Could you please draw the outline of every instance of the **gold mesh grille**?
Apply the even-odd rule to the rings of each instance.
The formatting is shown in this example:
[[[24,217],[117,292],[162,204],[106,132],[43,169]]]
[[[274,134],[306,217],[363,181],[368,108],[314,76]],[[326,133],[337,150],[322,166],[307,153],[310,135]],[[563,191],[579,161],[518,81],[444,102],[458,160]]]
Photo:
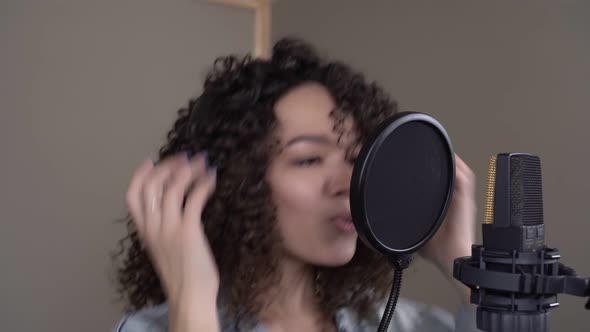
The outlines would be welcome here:
[[[493,224],[494,216],[494,202],[495,188],[496,170],[496,166],[497,156],[493,156],[489,158],[488,172],[487,185],[486,189],[484,219],[484,224]]]

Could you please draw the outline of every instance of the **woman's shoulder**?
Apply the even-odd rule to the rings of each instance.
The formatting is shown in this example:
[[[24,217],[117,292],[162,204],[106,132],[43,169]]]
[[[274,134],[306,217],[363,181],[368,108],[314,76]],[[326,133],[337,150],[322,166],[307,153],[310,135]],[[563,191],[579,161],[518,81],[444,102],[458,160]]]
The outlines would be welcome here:
[[[133,312],[127,313],[119,322],[113,332],[164,332],[168,331],[168,306],[166,302],[161,304],[149,307]],[[218,318],[221,324],[223,332],[235,332],[233,321],[226,316],[223,305],[219,302],[217,303],[218,311]],[[258,327],[253,330],[255,331],[259,331]]]
[[[455,327],[455,317],[449,312],[442,308],[415,301],[408,299],[400,299],[396,307],[392,321],[394,328],[389,330],[398,331],[454,331]],[[385,309],[385,305],[382,306],[381,313]]]
[[[462,305],[456,315],[454,315],[442,308],[404,298],[400,298],[397,303],[388,331],[405,332],[417,332],[421,331],[438,332],[466,332],[477,331],[475,324],[475,311],[470,307],[466,305]],[[338,325],[339,331],[361,331],[363,332],[376,331],[380,323],[386,304],[382,303],[377,309],[373,319],[369,319],[361,320],[356,313],[349,308],[342,308],[337,313],[336,320]]]
[[[168,307],[166,303],[161,304],[149,307],[133,312],[128,313],[123,317],[115,328],[114,332],[164,332],[168,330]]]
[[[461,304],[454,314],[442,308],[406,299],[402,299],[396,309],[392,323],[393,327],[388,330],[395,331],[412,332],[416,331],[465,332],[481,332],[476,326],[476,312],[474,306],[467,304]]]
[[[443,309],[426,305],[426,304],[399,297],[388,331],[412,332],[419,331],[452,331],[454,326],[454,318],[450,313]],[[385,308],[385,302],[378,306],[373,317],[366,319],[360,319],[357,313],[350,308],[346,307],[340,309],[336,314],[336,320],[339,331],[375,331],[377,330]],[[436,327],[434,330],[430,327]]]
[[[475,311],[469,307],[463,305],[455,316],[444,309],[408,299],[400,298],[398,302],[388,331],[405,332],[431,331],[442,332],[458,331],[459,332],[478,331],[475,327]],[[168,305],[164,303],[134,312],[125,315],[114,330],[114,332],[164,332],[168,330]],[[355,312],[350,308],[345,307],[338,310],[335,317],[339,331],[372,332],[377,330],[382,315],[385,308],[385,302],[377,309],[374,320],[360,320]],[[223,319],[224,315],[220,314],[220,320],[229,323]],[[223,332],[228,332],[233,330],[224,328]]]

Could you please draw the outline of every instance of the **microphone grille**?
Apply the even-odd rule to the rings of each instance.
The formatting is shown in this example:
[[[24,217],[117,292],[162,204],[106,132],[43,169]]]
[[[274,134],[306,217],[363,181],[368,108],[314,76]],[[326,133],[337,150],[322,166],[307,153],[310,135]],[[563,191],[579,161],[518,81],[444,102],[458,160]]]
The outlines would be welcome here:
[[[542,184],[540,158],[537,156],[523,154],[514,156],[510,160],[510,172],[511,176],[510,183],[510,196],[511,224],[516,226],[521,225],[526,225],[543,224],[543,205]]]
[[[496,170],[496,166],[497,156],[496,155],[489,157],[488,173],[486,190],[485,199],[484,224],[493,224],[494,218],[494,200],[495,192]]]

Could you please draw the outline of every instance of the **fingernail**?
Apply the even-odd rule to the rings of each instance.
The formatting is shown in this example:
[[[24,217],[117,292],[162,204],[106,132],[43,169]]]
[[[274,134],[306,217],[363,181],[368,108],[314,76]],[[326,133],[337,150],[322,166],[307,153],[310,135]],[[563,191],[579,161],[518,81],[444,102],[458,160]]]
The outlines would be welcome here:
[[[217,166],[213,166],[215,167],[208,168],[208,172],[212,177],[216,178],[217,176]]]
[[[188,160],[191,160],[192,156],[192,151],[188,150],[186,152],[186,156]]]
[[[206,169],[208,169],[210,164],[208,158],[208,151],[206,150],[204,150],[200,152],[199,151],[198,156],[199,158],[203,158],[204,160]]]

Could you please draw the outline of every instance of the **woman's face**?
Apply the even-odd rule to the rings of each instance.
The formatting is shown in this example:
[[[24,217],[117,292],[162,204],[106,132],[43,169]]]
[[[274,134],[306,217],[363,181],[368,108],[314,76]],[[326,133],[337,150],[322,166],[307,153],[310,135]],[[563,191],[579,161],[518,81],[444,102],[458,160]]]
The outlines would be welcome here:
[[[318,83],[307,83],[292,89],[275,104],[275,111],[278,122],[278,133],[281,148],[271,162],[267,175],[272,191],[272,198],[277,207],[278,228],[286,254],[310,264],[325,266],[336,266],[346,264],[353,257],[356,247],[357,234],[352,223],[350,212],[349,193],[352,170],[352,164],[345,159],[347,147],[354,138],[354,127],[351,118],[344,119],[343,129],[349,134],[343,136],[338,144],[339,133],[334,131],[335,119],[329,115],[336,105],[327,89]]]

